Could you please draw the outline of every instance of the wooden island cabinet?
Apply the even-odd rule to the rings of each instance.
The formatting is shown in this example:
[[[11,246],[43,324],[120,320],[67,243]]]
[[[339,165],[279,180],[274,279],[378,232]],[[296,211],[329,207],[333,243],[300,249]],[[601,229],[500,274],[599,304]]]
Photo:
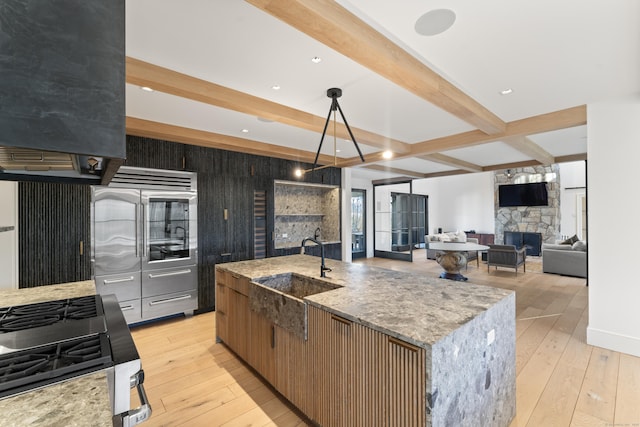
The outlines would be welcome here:
[[[467,284],[459,302],[471,307],[469,293],[477,292],[478,303],[474,309],[486,305],[474,316],[462,312],[463,323],[452,330],[458,316],[450,305],[430,313],[431,307],[420,303],[427,300],[425,292],[437,300],[443,293],[443,281],[413,283],[420,288],[412,292],[406,281],[413,282],[417,277],[407,274],[404,286],[395,283],[391,292],[398,298],[394,303],[387,295],[382,280],[394,281],[399,273],[334,261],[330,265],[333,270],[328,279],[341,288],[305,297],[307,330],[306,337],[274,323],[268,317],[251,309],[253,279],[278,275],[295,268],[295,272],[312,277],[316,275],[319,258],[301,255],[222,264],[216,268],[216,336],[312,421],[320,426],[436,426],[459,419],[481,425],[489,419],[493,425],[508,426],[515,413],[515,318],[513,294],[507,291]],[[438,327],[433,325],[442,314],[449,322]],[[419,306],[428,314],[411,311]],[[448,291],[447,300],[457,293]],[[481,334],[475,341],[469,336]],[[419,303],[412,307],[411,300]]]

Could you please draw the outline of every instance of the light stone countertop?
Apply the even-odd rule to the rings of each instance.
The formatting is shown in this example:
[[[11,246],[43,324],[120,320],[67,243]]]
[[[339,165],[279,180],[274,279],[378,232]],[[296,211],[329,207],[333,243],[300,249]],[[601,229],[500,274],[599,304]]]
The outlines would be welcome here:
[[[72,282],[60,284],[8,290],[0,290],[0,307],[4,307],[64,299],[84,296],[95,295],[96,291],[95,285],[93,280]]]
[[[254,279],[289,272],[294,272],[343,286],[338,289],[306,297],[305,301],[312,305],[424,348],[429,347],[505,298],[509,297],[513,291],[465,282],[458,282],[414,273],[394,271],[355,263],[348,263],[328,259],[325,264],[332,269],[325,279],[320,279],[320,258],[306,255],[287,256],[220,264],[216,267]]]
[[[88,426],[105,427],[112,426],[111,407],[106,376],[102,371],[11,397],[0,399],[0,413],[2,417],[0,424],[4,426],[40,426],[81,427]],[[13,290],[0,290],[0,307],[4,307],[32,303],[92,295],[96,294],[94,281],[85,281]]]

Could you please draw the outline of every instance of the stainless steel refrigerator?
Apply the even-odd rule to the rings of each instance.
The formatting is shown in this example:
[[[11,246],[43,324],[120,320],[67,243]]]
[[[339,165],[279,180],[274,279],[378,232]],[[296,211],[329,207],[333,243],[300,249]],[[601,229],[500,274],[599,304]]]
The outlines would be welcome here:
[[[190,190],[149,190],[133,188],[92,187],[92,260],[97,291],[101,294],[115,294],[129,324],[179,313],[192,313],[197,307],[197,192],[194,184]]]

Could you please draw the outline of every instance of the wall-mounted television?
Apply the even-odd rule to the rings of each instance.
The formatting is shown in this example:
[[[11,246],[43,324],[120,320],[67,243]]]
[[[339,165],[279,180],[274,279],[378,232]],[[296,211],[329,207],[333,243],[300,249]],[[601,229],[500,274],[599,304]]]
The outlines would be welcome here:
[[[532,206],[548,206],[547,182],[540,182],[538,183],[532,183],[503,185],[499,186],[499,207]]]

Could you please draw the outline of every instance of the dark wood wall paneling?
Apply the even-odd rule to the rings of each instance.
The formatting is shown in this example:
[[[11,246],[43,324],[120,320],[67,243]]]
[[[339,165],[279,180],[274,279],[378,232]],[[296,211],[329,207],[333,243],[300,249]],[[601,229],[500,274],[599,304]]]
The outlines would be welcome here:
[[[267,256],[278,256],[299,253],[299,248],[276,251],[270,238],[274,229],[273,180],[293,180],[293,170],[298,167],[308,168],[312,165],[279,159],[138,137],[127,136],[127,159],[126,164],[130,166],[193,171],[198,173],[198,243],[199,265],[199,311],[213,310],[214,304],[215,267],[216,263],[254,259],[254,191],[265,191],[267,195]],[[336,185],[341,185],[341,170],[334,168],[326,168],[304,176],[303,181]],[[341,259],[341,244],[326,246],[326,257]],[[223,218],[227,208],[227,220]],[[313,254],[315,249],[306,251]]]
[[[299,253],[299,248],[275,250],[271,238],[274,228],[274,179],[293,180],[293,170],[298,167],[308,168],[312,165],[280,159],[252,155],[127,135],[127,156],[126,165],[147,168],[194,171],[198,173],[198,251],[199,311],[212,310],[215,304],[214,286],[215,282],[215,267],[216,263],[252,259],[254,255],[254,226],[253,215],[254,191],[265,191],[267,195],[267,256],[278,256]],[[33,182],[24,182],[19,184],[20,236],[20,288],[91,279],[90,253],[90,186]],[[304,176],[303,181],[336,185],[341,184],[341,170],[334,168],[326,168]],[[326,257],[341,259],[341,244],[326,246]],[[84,255],[78,256],[79,241],[84,241]],[[319,255],[317,248],[307,248],[307,253]],[[227,220],[223,218],[227,208]]]
[[[90,187],[86,185],[33,182],[20,182],[18,186],[19,196],[19,288],[23,288],[91,279],[90,251],[90,202],[91,196]],[[83,245],[83,254],[79,253]]]

